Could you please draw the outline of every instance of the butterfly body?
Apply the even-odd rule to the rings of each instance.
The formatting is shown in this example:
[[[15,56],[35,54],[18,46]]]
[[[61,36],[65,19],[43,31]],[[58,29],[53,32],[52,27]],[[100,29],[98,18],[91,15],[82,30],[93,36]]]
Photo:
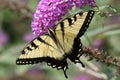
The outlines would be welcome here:
[[[70,59],[72,62],[77,63],[81,63],[84,68],[84,65],[79,59],[82,53],[82,49],[81,48],[82,44],[80,38],[84,33],[88,27],[90,22],[91,21],[94,14],[94,11],[90,10],[82,15],[80,13],[73,15],[75,16],[70,16],[70,17],[63,20],[57,24],[56,24],[54,29],[52,29],[48,28],[48,32],[47,33],[40,36],[39,36],[33,40],[29,43],[27,45],[23,50],[20,55],[16,62],[16,64],[21,65],[29,64],[33,64],[42,62],[46,62],[48,66],[50,66],[54,68],[61,69],[64,71],[65,77],[67,77],[66,72],[66,71],[68,68],[67,59]]]

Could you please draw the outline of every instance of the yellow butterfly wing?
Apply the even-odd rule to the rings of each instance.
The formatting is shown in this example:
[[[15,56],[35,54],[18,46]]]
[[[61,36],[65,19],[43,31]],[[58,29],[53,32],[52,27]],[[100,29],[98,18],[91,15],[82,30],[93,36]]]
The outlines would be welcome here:
[[[90,10],[90,11],[82,13],[78,13],[73,16],[70,17],[64,20],[58,24],[55,30],[56,35],[62,46],[64,51],[70,60],[75,63],[81,63],[82,65],[83,66],[84,66],[80,60],[79,59],[80,56],[82,51],[81,47],[82,45],[80,38],[85,32],[89,26],[90,23],[92,19],[95,12],[92,10]]]
[[[32,41],[24,48],[16,62],[17,66],[18,65],[33,64],[43,62],[45,62],[49,65],[47,66],[52,66],[53,68],[57,68],[59,71],[59,69],[63,69],[63,70],[65,74],[66,69],[68,68],[67,64],[66,59],[62,59],[64,58],[63,55],[64,54],[61,54],[57,46],[52,38],[48,35],[43,35],[38,37]]]

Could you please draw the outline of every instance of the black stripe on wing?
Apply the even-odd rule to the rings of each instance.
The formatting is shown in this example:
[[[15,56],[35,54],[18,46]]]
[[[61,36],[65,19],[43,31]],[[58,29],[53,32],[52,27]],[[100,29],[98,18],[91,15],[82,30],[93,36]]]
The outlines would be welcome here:
[[[74,44],[73,44],[71,52],[68,56],[68,57],[72,62],[77,63],[82,63],[80,64],[84,67],[86,66],[81,62],[79,58],[81,58],[79,57],[83,54],[82,51],[82,44],[80,38],[85,32],[89,26],[90,23],[93,17],[94,13],[94,11],[90,10],[87,15],[81,28],[79,32],[74,40]],[[74,15],[74,19],[76,20],[77,19]],[[79,15],[81,15],[80,13]]]
[[[31,46],[35,48],[35,50],[38,46],[33,42],[31,42]]]
[[[27,52],[25,50],[31,51],[39,47],[38,45],[34,43],[35,38],[32,42],[31,40],[30,46],[31,45],[31,47],[29,46],[25,47],[22,51],[21,53],[24,54]],[[45,44],[54,48],[55,47],[51,45],[40,37],[37,37],[36,40],[38,40],[40,42]]]
[[[34,64],[44,62],[46,62],[48,66],[51,66],[53,68],[57,68],[59,71],[59,69],[63,69],[66,68],[64,67],[69,68],[67,67],[68,65],[66,61],[66,59],[61,60],[57,60],[53,58],[47,57],[40,57],[36,58],[31,58],[21,59],[17,59],[16,63],[17,62],[16,64],[19,65]],[[19,63],[18,64],[18,62],[19,62]]]
[[[72,25],[72,21],[73,21],[71,18],[67,18],[69,25],[70,27]]]
[[[61,21],[60,26],[62,33],[62,37],[64,41],[64,36],[65,35],[64,31],[65,33],[64,28],[65,30],[64,26],[64,22],[62,22]]]
[[[57,68],[57,70],[58,70],[62,69],[64,72],[65,77],[67,78],[66,70],[68,69],[68,65],[66,59],[59,60],[53,59],[55,58],[45,57],[39,57],[37,58],[30,58],[22,59],[18,59],[16,62],[17,65],[22,65],[31,64],[35,64],[43,62],[46,62],[48,66],[51,66],[53,68]]]
[[[89,11],[88,12],[88,13],[81,28],[77,36],[77,37],[81,38],[79,37],[83,36],[89,26],[90,23],[94,15],[95,11],[91,10]],[[81,15],[80,13],[79,15]]]

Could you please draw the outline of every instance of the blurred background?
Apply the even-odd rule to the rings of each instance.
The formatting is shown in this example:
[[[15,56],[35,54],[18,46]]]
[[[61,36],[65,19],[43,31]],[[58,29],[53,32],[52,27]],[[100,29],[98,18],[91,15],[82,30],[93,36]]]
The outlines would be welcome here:
[[[36,37],[32,34],[31,27],[30,27],[33,16],[33,14],[36,9],[37,5],[40,0],[0,0],[0,80],[120,80],[120,77],[115,75],[116,71],[116,67],[112,66],[107,66],[106,64],[99,62],[94,61],[96,60],[91,61],[87,61],[85,57],[82,58],[82,60],[86,66],[86,68],[82,68],[80,64],[76,64],[76,65],[68,61],[69,65],[69,70],[68,68],[67,72],[69,79],[65,79],[64,75],[62,71],[63,70],[58,71],[49,67],[44,63],[40,64],[30,65],[20,66],[16,65],[16,60],[19,56],[20,52],[28,42],[32,40],[32,39]],[[90,26],[85,35],[82,39],[83,44],[94,48],[98,48],[99,50],[103,50],[111,55],[116,56],[119,58],[120,54],[120,4],[120,0],[96,0],[96,4],[99,8],[99,12],[95,14],[95,16],[90,25]]]

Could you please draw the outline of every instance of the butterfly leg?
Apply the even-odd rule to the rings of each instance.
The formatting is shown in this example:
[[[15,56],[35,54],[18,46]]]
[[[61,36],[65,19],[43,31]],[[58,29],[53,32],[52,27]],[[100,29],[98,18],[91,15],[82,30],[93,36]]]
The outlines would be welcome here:
[[[77,56],[79,60],[79,64],[80,62],[83,68],[84,67],[86,66],[82,63],[84,62],[81,62],[80,57],[84,54],[82,52],[77,55],[81,54],[79,55],[81,56]]]
[[[79,60],[77,60],[76,63],[79,63],[83,66],[81,67],[85,67],[85,65],[83,64],[84,63]]]

